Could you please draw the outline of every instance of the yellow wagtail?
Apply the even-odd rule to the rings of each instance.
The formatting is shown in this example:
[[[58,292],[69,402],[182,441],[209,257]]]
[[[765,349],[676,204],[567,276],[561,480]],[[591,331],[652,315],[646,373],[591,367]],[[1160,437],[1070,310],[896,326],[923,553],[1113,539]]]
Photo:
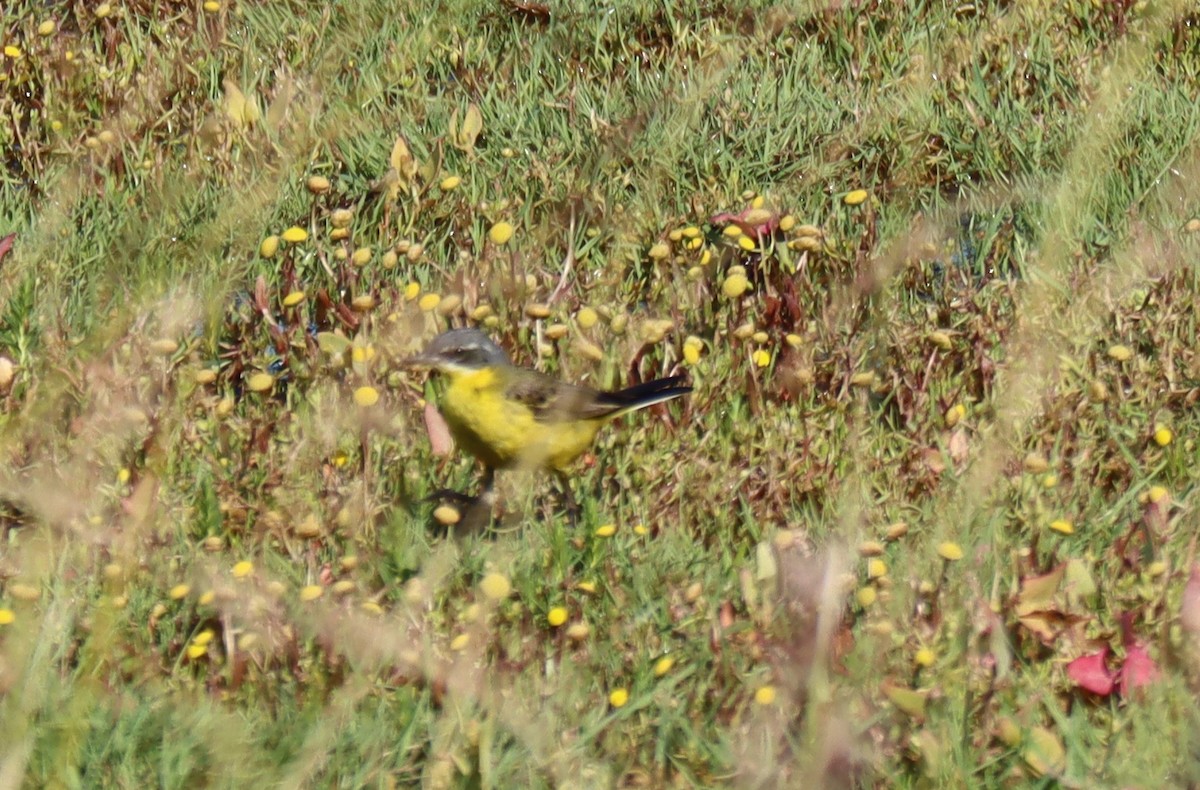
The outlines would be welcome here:
[[[434,338],[423,352],[406,360],[409,367],[430,367],[448,380],[439,408],[456,442],[485,465],[482,499],[490,496],[495,470],[517,468],[545,469],[554,472],[562,484],[572,520],[577,510],[565,471],[590,445],[602,425],[626,413],[687,394],[691,391],[681,376],[662,378],[610,393],[561,382],[543,373],[513,365],[506,353],[478,329],[460,328],[447,331]]]

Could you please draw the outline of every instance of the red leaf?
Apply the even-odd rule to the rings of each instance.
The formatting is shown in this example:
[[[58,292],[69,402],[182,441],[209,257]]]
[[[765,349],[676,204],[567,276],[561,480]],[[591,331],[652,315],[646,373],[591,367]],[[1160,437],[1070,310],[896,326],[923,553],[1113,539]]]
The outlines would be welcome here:
[[[2,260],[10,251],[16,239],[16,233],[11,233],[6,236],[0,238],[0,260]]]
[[[1123,696],[1155,682],[1158,678],[1160,673],[1156,664],[1140,641],[1135,640],[1126,647],[1126,658],[1120,673],[1120,688]]]
[[[1109,648],[1105,647],[1095,653],[1082,656],[1070,662],[1067,666],[1067,675],[1079,686],[1087,691],[1102,696],[1107,696],[1113,692],[1115,684],[1116,673],[1108,669],[1106,661]]]

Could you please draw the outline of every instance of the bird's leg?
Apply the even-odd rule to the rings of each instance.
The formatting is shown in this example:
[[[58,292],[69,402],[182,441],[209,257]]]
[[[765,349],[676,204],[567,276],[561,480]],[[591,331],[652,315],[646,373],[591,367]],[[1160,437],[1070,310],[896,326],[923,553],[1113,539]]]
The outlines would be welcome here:
[[[469,503],[465,508],[460,521],[455,529],[455,535],[460,536],[482,532],[490,523],[496,499],[494,490],[495,470],[490,467],[485,467],[480,493],[475,498],[469,498]]]
[[[581,513],[580,507],[573,493],[569,476],[565,472],[557,471],[556,476],[561,488],[564,505],[567,513],[569,524],[572,528],[577,527]]]

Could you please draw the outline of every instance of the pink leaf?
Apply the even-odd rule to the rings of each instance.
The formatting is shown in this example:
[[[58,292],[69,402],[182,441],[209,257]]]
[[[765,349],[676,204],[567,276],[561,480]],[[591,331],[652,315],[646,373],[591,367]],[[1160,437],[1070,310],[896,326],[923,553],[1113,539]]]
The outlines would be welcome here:
[[[1114,690],[1116,673],[1112,672],[1106,665],[1106,659],[1109,649],[1105,647],[1095,653],[1082,656],[1074,660],[1067,665],[1067,674],[1076,684],[1087,691],[1102,696],[1107,696]]]
[[[1193,639],[1200,639],[1200,564],[1195,564],[1192,568],[1187,582],[1183,592],[1180,609],[1180,619],[1182,630]]]
[[[427,403],[424,410],[424,418],[427,432],[431,443],[433,454],[439,457],[448,456],[454,447],[447,423],[435,406],[431,403]]]
[[[1120,686],[1122,695],[1127,695],[1131,692],[1148,685],[1157,680],[1160,673],[1156,664],[1140,641],[1135,640],[1126,646],[1126,658],[1120,672]]]
[[[16,239],[16,233],[11,233],[6,236],[0,238],[0,260],[2,260],[10,251]]]

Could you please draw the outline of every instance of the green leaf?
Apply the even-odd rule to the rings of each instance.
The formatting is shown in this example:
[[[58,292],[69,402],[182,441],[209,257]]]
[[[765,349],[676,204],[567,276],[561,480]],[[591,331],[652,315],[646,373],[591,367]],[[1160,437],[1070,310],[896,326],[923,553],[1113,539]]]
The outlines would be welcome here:
[[[910,717],[920,720],[924,718],[928,692],[918,691],[897,685],[889,681],[885,681],[882,687],[885,695],[896,708]]]
[[[1022,751],[1022,755],[1029,767],[1040,776],[1059,776],[1065,768],[1066,762],[1066,755],[1064,747],[1055,733],[1044,727],[1035,727],[1029,733],[1025,747]]]
[[[319,349],[323,352],[332,356],[339,356],[348,352],[352,345],[352,342],[344,336],[333,332],[319,332],[317,335],[317,341]]]

